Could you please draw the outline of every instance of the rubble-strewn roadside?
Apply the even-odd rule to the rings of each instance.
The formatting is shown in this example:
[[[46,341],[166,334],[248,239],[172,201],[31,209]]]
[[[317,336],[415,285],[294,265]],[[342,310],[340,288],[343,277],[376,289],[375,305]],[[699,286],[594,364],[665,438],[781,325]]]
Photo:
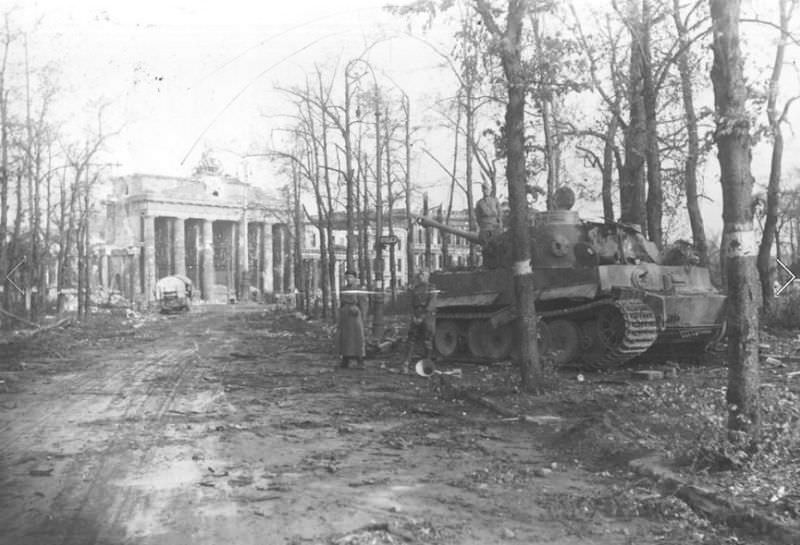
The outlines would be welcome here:
[[[88,323],[66,322],[28,339],[17,339],[0,360],[0,376],[14,376],[13,385],[0,388],[0,523],[15,544],[119,541],[162,544],[240,542],[243,536],[270,535],[275,543],[529,543],[578,544],[656,543],[709,544],[758,543],[763,539],[697,515],[673,485],[639,475],[628,462],[656,452],[665,457],[675,475],[693,486],[731,496],[738,504],[757,506],[783,524],[793,524],[792,477],[779,484],[780,468],[749,461],[737,472],[701,465],[714,454],[714,410],[724,387],[724,369],[714,362],[700,368],[677,361],[654,368],[664,377],[645,381],[625,369],[613,373],[561,372],[559,391],[535,398],[519,391],[517,374],[510,365],[450,364],[439,369],[461,374],[436,374],[428,378],[400,374],[402,320],[388,329],[398,334],[375,346],[366,370],[337,370],[331,352],[331,326],[294,313],[266,311],[258,306],[205,306],[182,315],[112,312],[94,315]],[[795,363],[788,359],[777,368],[764,363],[777,401],[793,391]],[[762,542],[777,542],[773,531]]]

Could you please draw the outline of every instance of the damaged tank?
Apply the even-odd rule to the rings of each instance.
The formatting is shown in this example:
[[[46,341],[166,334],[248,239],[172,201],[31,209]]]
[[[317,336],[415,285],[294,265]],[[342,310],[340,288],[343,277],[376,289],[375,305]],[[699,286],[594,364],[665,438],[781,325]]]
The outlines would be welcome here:
[[[550,354],[556,365],[575,364],[599,368],[618,366],[647,352],[659,349],[696,351],[704,349],[723,334],[725,296],[712,286],[708,268],[698,266],[685,252],[668,252],[663,255],[633,226],[614,222],[583,221],[574,210],[562,209],[533,213],[530,227],[532,260],[541,352]],[[440,292],[437,299],[434,347],[442,358],[464,357],[481,361],[499,361],[511,357],[516,344],[513,323],[516,319],[512,274],[511,233],[506,231],[486,241],[476,233],[458,230],[425,217],[418,217],[417,222],[481,245],[483,266],[465,269],[438,271],[431,274],[431,281]]]

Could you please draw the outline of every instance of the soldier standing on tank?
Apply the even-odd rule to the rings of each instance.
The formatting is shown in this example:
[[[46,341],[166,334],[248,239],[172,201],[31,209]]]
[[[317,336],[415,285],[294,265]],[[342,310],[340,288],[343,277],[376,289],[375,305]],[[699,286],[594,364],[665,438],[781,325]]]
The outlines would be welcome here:
[[[407,374],[411,369],[411,364],[414,353],[418,345],[422,344],[423,350],[423,357],[427,359],[433,359],[433,339],[435,331],[435,317],[436,291],[429,282],[429,272],[421,269],[416,275],[414,284],[411,289],[412,314],[408,330],[408,348],[402,371]]]
[[[337,331],[337,352],[341,358],[340,367],[347,368],[351,359],[355,359],[359,368],[364,368],[365,344],[364,322],[367,310],[367,298],[363,289],[359,284],[357,274],[351,270],[345,272],[345,285],[340,294],[340,310]]]
[[[482,186],[483,197],[476,203],[475,208],[476,219],[479,227],[479,236],[483,247],[493,237],[499,235],[502,231],[502,219],[500,203],[496,197],[491,194],[491,184],[485,181]]]

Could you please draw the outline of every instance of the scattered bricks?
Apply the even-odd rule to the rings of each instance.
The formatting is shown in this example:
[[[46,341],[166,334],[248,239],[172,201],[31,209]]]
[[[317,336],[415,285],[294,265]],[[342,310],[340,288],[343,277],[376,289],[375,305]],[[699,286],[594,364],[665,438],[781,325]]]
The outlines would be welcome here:
[[[638,370],[632,372],[633,377],[642,380],[652,381],[656,380],[660,380],[664,378],[664,374],[662,371],[652,370]]]

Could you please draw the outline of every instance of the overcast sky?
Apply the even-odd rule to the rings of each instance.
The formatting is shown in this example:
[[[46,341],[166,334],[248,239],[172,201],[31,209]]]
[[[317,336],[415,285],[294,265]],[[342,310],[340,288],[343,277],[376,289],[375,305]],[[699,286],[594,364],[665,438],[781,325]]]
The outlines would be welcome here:
[[[129,2],[81,0],[42,0],[23,4],[27,24],[44,14],[31,40],[32,55],[56,60],[63,70],[62,79],[73,87],[72,98],[101,96],[111,102],[108,124],[125,126],[113,145],[120,172],[138,171],[185,175],[206,147],[223,148],[242,153],[269,136],[269,128],[288,123],[274,117],[286,112],[285,100],[272,84],[288,86],[301,82],[304,74],[316,61],[324,66],[360,53],[372,38],[402,28],[401,22],[382,10],[383,0],[349,0],[345,2],[306,1],[290,2],[229,0],[222,2],[165,0]],[[421,43],[397,37],[377,45],[369,54],[395,81],[416,94],[440,60]]]
[[[280,117],[290,110],[275,84],[289,86],[299,83],[316,62],[326,68],[360,54],[376,37],[394,36],[371,48],[368,57],[379,70],[385,86],[400,85],[411,97],[416,123],[431,119],[433,98],[455,89],[455,81],[434,52],[421,42],[401,35],[407,24],[381,9],[387,0],[210,1],[160,0],[119,1],[99,0],[39,0],[22,2],[14,11],[14,18],[30,29],[30,56],[40,61],[53,61],[59,66],[66,112],[77,111],[91,98],[100,98],[110,103],[106,124],[109,129],[122,129],[109,145],[109,159],[118,164],[115,175],[135,172],[187,176],[205,148],[215,149],[228,171],[244,176],[242,154],[263,149],[281,135],[275,129],[288,123]],[[446,184],[444,174],[426,158],[416,163],[414,175],[417,182]],[[711,214],[719,215],[719,196],[715,179],[716,158],[712,154],[707,163]],[[798,138],[788,135],[786,158],[787,171],[799,167]],[[270,186],[285,182],[250,158],[249,167]],[[764,150],[757,150],[753,173],[764,180],[768,163]],[[439,29],[433,40],[446,41],[447,29]],[[796,108],[795,118],[800,124],[800,108]],[[79,115],[68,115],[69,120],[84,119]],[[585,0],[596,5],[604,0]],[[449,145],[440,152],[450,154]],[[790,60],[798,53],[792,49]]]

